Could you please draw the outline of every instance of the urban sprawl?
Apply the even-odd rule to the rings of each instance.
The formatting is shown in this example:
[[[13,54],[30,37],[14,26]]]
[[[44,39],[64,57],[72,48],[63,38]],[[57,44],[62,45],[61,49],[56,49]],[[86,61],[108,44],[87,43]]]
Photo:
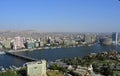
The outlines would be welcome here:
[[[92,53],[89,55],[82,58],[78,57],[61,59],[54,61],[48,62],[45,60],[36,61],[28,62],[23,65],[23,67],[18,68],[14,66],[13,66],[9,69],[5,69],[2,67],[0,67],[1,70],[0,75],[1,76],[120,76],[120,52],[118,52],[114,50],[109,50],[111,51],[107,51],[100,53]],[[120,40],[119,35],[120,34],[116,32],[110,33],[68,33],[70,32],[66,33],[60,32],[59,33],[53,32],[50,33],[46,32],[41,32],[33,30],[27,30],[22,31],[0,31],[0,48],[1,53],[4,52],[16,52],[21,51],[25,49],[26,51],[38,49],[46,49],[63,48],[76,47],[83,46],[87,46],[89,47],[97,43],[107,46],[112,45],[114,46],[119,45]]]
[[[1,31],[0,34],[0,49],[12,49],[16,50],[25,49],[32,49],[36,48],[43,49],[53,48],[70,47],[81,46],[85,45],[89,46],[99,41],[101,43],[104,45],[119,44],[120,38],[118,37],[118,33],[112,33],[112,36],[111,33],[106,34],[96,33],[49,33],[45,32],[47,33],[43,33],[36,31],[29,30],[27,31]]]

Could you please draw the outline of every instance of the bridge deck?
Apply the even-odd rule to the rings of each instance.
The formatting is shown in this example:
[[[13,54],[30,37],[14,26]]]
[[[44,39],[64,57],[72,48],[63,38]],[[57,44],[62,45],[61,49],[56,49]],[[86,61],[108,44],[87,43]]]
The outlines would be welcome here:
[[[18,57],[24,59],[32,61],[38,61],[38,59],[33,58],[22,55],[19,55],[12,52],[5,52],[6,54]]]

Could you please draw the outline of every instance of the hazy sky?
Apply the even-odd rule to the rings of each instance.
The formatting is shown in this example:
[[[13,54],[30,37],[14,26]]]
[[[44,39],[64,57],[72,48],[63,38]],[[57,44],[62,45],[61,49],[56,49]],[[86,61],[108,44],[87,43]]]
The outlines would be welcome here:
[[[120,1],[116,0],[0,0],[0,29],[4,30],[21,29],[36,29],[41,31],[45,31],[64,32],[111,32],[113,31],[120,32]]]

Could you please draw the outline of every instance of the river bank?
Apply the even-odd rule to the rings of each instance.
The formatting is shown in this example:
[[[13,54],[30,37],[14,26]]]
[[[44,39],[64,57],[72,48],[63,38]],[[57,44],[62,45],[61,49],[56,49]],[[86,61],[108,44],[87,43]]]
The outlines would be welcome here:
[[[96,45],[89,46],[85,46],[66,48],[50,49],[46,49],[42,51],[43,50],[38,50],[38,48],[36,49],[28,50],[30,49],[15,50],[9,50],[10,52],[14,52],[19,55],[23,55],[29,57],[41,60],[42,59],[44,59],[48,61],[54,61],[58,59],[70,58],[77,57],[81,57],[86,56],[92,53],[98,53],[106,51],[112,49],[119,51],[120,51],[120,46],[114,46],[116,47],[110,46],[102,46],[99,44],[94,44]],[[0,66],[6,67],[5,68],[13,65],[18,67],[23,65],[23,64],[27,62],[26,60],[11,56],[9,56],[5,54],[1,54],[0,57]],[[36,51],[33,51],[34,50]]]
[[[16,52],[29,51],[40,50],[44,50],[55,49],[68,48],[75,48],[83,46],[91,47],[91,46],[96,44],[91,44],[89,45],[83,45],[71,46],[63,46],[53,47],[49,47],[37,48],[25,49],[12,50],[9,50],[9,52]]]

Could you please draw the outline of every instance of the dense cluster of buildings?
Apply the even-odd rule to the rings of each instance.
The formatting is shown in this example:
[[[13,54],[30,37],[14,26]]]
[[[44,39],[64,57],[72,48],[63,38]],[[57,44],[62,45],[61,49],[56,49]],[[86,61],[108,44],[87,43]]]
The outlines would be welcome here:
[[[91,44],[96,42],[97,38],[98,37],[94,34],[86,33],[88,34],[71,34],[67,33],[63,34],[65,33],[58,34],[60,33],[57,33],[53,34],[45,34],[37,38],[35,37],[30,36],[32,37],[28,37],[18,36],[9,38],[7,37],[0,37],[0,48],[9,49],[14,49],[14,50],[26,48],[28,49],[37,48],[53,47],[63,47],[74,46],[87,44]]]
[[[76,46],[87,45],[95,43],[100,40],[101,43],[105,45],[109,45],[113,44],[117,45],[118,43],[119,41],[120,43],[120,38],[118,37],[118,33],[115,32],[108,36],[106,35],[108,34],[101,34],[104,36],[101,36],[97,33],[70,33],[43,33],[33,32],[30,31],[26,32],[18,32],[20,33],[15,32],[11,32],[10,31],[11,36],[9,38],[8,34],[9,35],[8,33],[10,32],[5,33],[0,33],[0,49],[16,49],[14,50],[26,48],[28,49],[39,48],[50,48],[61,47]]]

